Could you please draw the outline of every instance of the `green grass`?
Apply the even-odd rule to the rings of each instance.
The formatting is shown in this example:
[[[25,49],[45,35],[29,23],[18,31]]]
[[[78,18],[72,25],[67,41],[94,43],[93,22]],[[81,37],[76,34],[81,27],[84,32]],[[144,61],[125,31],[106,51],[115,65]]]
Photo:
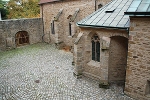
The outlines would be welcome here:
[[[17,55],[21,55],[25,53],[27,54],[31,52],[34,52],[36,54],[38,51],[43,50],[41,49],[47,45],[48,45],[50,44],[42,43],[38,43],[36,44],[29,45],[18,47],[18,48],[6,51],[4,51],[0,52],[0,62],[3,58],[3,60],[7,58],[11,58]]]

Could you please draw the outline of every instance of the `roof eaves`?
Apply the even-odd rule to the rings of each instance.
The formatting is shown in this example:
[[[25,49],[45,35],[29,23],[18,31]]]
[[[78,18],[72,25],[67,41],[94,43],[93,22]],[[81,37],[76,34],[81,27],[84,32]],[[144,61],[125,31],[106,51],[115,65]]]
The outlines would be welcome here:
[[[121,20],[118,21],[117,19],[118,23],[117,21],[118,24],[117,25],[115,21],[114,20],[113,18],[113,20],[115,24],[111,24],[113,25],[109,24],[109,26],[107,23],[103,24],[102,23],[98,25],[96,22],[96,24],[91,22],[94,22],[92,21],[90,21],[90,19],[91,17],[96,15],[97,17],[96,13],[97,15],[99,11],[100,12],[99,15],[104,13],[102,12],[105,12],[105,14],[112,13],[117,9],[119,8],[117,8],[118,6],[116,8],[106,9],[110,7],[108,7],[109,5],[109,4],[113,3],[113,4],[117,3],[117,0],[113,1],[107,4],[106,6],[102,7],[103,8],[96,11],[92,14],[80,21],[76,23],[77,25],[77,26],[81,27],[85,27],[100,28],[104,28],[119,29],[128,29],[129,27],[129,25],[126,25],[127,23],[128,22],[124,23],[125,25],[118,26],[121,24],[119,24]],[[124,14],[120,16],[122,16],[122,18],[123,18],[125,14]],[[101,21],[104,21],[100,19],[101,20],[97,20],[100,22]],[[124,5],[125,7],[126,2]],[[109,17],[111,16],[109,15],[108,15]],[[103,18],[105,17],[106,18],[104,15]],[[106,19],[105,22],[107,22]],[[95,17],[94,21],[95,19],[96,19]]]
[[[79,23],[75,24],[79,27],[92,28],[101,28],[114,29],[122,29],[126,30],[130,27],[117,27],[109,26],[105,26],[93,25],[88,25],[78,24]]]
[[[150,12],[124,12],[126,16],[127,15],[150,15]]]
[[[62,1],[60,0],[42,0],[44,1],[40,0],[39,5],[50,3],[55,2]]]

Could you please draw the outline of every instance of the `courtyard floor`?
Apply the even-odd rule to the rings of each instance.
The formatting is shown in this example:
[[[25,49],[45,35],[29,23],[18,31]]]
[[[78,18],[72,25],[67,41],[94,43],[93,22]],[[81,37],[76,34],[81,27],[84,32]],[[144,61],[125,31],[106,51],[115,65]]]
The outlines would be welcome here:
[[[73,57],[71,53],[70,52],[66,52],[62,50],[58,50],[52,45],[47,44],[43,43],[37,43],[39,44],[30,45],[22,47],[20,47],[16,49],[3,52],[0,52],[0,100],[133,100],[133,99],[123,94],[123,90],[122,86],[118,86],[114,84],[112,85],[111,85],[110,89],[103,89],[98,87],[98,82],[94,80],[84,77],[80,79],[76,79],[73,75],[73,70],[72,61]]]

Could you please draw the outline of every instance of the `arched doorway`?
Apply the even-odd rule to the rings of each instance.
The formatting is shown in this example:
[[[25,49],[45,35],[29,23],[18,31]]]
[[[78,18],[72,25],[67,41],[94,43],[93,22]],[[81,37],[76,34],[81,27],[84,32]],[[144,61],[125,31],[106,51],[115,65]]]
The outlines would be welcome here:
[[[124,37],[118,36],[114,36],[112,37],[111,37],[109,53],[109,65],[108,69],[109,77],[108,75],[109,81],[110,82],[121,82],[125,83],[126,72],[127,60],[128,44],[128,39]]]
[[[16,46],[19,46],[29,44],[29,37],[28,32],[24,31],[20,31],[16,33],[15,38]]]

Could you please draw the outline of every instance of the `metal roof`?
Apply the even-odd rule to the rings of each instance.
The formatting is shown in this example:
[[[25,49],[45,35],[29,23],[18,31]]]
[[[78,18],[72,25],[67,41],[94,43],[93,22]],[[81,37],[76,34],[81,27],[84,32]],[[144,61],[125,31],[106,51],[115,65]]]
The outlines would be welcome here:
[[[60,0],[40,0],[39,4],[52,3],[50,2],[62,1]]]
[[[124,13],[129,7],[133,0],[114,0],[112,1],[108,4],[101,8],[96,11],[82,20],[76,23],[80,27],[95,27],[112,28],[118,28],[125,29],[129,28],[130,23],[129,16],[130,15],[125,15]]]
[[[150,0],[133,0],[132,4],[130,5],[128,9],[125,13],[125,14],[134,15],[146,15],[144,16],[150,15]]]

